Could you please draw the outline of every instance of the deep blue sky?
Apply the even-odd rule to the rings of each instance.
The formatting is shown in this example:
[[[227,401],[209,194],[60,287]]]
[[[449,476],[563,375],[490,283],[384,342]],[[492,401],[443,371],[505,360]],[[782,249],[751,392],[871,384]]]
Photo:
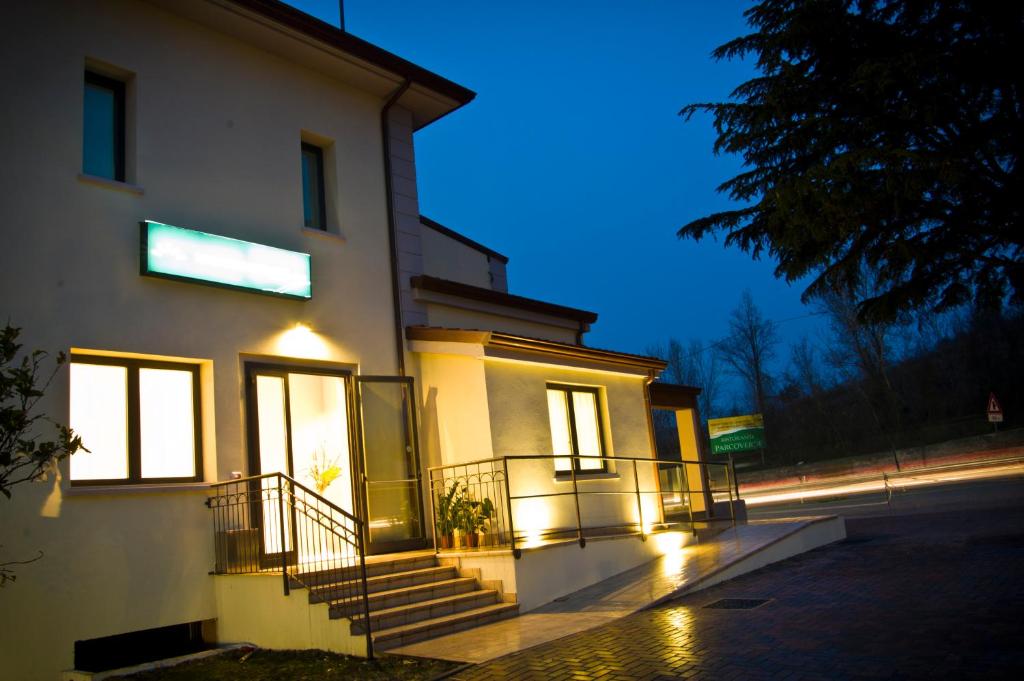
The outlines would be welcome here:
[[[730,205],[714,188],[740,168],[737,158],[713,156],[714,131],[708,116],[686,123],[676,114],[687,102],[720,100],[754,73],[751,64],[712,61],[710,53],[717,45],[748,31],[741,12],[751,3],[726,0],[711,2],[659,0],[631,3],[609,0],[587,2],[530,0],[515,2],[381,0],[345,0],[346,30],[478,92],[474,102],[416,134],[416,149],[421,212],[509,256],[509,280],[511,292],[599,312],[599,321],[587,338],[588,345],[637,352],[668,337],[714,339],[726,334],[728,313],[747,287],[766,316],[779,321],[808,314],[798,299],[802,288],[774,279],[771,265],[709,239],[699,243],[677,240],[676,229],[687,221]],[[339,12],[335,0],[293,0],[293,5],[336,25]],[[786,344],[821,325],[812,317],[783,323],[779,329]],[[788,357],[788,348],[779,348],[780,359]]]

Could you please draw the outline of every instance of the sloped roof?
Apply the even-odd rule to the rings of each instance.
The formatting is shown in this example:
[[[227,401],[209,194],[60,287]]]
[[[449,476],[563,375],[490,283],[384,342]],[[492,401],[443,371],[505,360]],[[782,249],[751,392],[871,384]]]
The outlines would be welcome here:
[[[508,350],[517,350],[529,353],[577,359],[607,364],[659,371],[663,370],[667,365],[665,361],[657,358],[541,339],[531,338],[493,331],[420,326],[408,326],[406,330],[406,339],[413,340],[477,344],[489,348]]]
[[[423,290],[446,294],[483,302],[515,308],[589,324],[593,324],[598,318],[597,313],[520,296],[426,275],[418,275],[410,278],[411,287]]]

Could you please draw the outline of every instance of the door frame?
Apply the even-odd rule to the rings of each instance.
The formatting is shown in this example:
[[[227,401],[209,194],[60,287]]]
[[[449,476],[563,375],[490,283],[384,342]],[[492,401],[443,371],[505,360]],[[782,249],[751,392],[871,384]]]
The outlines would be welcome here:
[[[359,467],[358,471],[360,492],[357,496],[360,504],[359,517],[364,519],[365,525],[364,541],[368,555],[409,551],[424,549],[429,546],[429,538],[426,525],[427,521],[424,511],[423,479],[420,454],[416,404],[415,379],[411,376],[377,375],[355,375],[352,382],[355,399],[355,414],[357,419],[359,454]],[[362,419],[363,415],[360,386],[362,382],[393,383],[407,384],[408,394],[407,408],[409,412],[405,416],[408,426],[407,435],[413,448],[415,483],[420,530],[420,537],[410,539],[386,542],[371,542],[369,528],[369,481],[366,475],[365,446]]]
[[[263,375],[282,377],[284,384],[284,396],[286,447],[286,475],[294,479],[294,459],[292,447],[289,378],[289,373],[338,377],[344,381],[347,402],[346,415],[349,445],[350,480],[353,505],[352,513],[359,519],[359,490],[362,486],[356,484],[358,451],[354,428],[357,427],[354,404],[355,391],[352,371],[312,365],[271,363],[247,360],[244,364],[246,438],[247,442],[247,462],[251,476],[262,475],[259,438],[258,397],[256,390],[256,376]],[[254,490],[261,496],[254,503],[255,508],[250,510],[251,517],[259,520],[259,559],[262,567],[273,567],[281,564],[281,554],[266,554],[264,542],[262,500],[258,482]],[[292,507],[290,529],[293,550],[286,552],[285,560],[290,564],[297,564],[296,523],[295,511]]]

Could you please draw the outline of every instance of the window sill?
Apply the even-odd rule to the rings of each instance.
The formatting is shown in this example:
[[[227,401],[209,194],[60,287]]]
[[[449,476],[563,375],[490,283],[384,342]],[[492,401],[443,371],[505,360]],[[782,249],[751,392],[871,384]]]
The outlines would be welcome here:
[[[137,195],[144,195],[144,188],[137,185],[98,176],[91,175],[83,173],[79,173],[77,177],[80,182],[92,184],[114,190]]]
[[[596,480],[615,480],[621,478],[620,474],[613,472],[603,472],[585,473],[577,472],[575,477],[577,481]],[[557,473],[554,477],[554,482],[571,482],[573,478],[572,473]]]
[[[93,485],[71,486],[64,491],[64,497],[124,495],[151,494],[185,492],[201,492],[209,489],[210,483],[201,482],[199,483],[135,484],[111,485]]]
[[[343,243],[347,241],[346,237],[340,233],[302,226],[300,231],[305,235]]]

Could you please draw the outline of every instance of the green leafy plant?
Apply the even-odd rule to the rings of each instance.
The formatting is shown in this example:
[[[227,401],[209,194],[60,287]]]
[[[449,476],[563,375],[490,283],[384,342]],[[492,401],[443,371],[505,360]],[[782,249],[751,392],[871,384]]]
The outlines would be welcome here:
[[[57,354],[53,368],[48,374],[44,368],[48,354],[40,349],[21,355],[22,345],[17,342],[21,329],[8,324],[0,330],[0,493],[9,500],[12,496],[12,488],[19,484],[44,479],[48,473],[55,470],[59,462],[79,450],[88,451],[83,445],[81,438],[68,427],[58,423],[37,411],[37,405],[59,369],[68,361],[64,352]],[[0,586],[16,578],[8,566],[31,562],[42,557],[41,553],[31,560],[0,563]],[[56,439],[47,439],[39,432],[45,423],[56,430]]]
[[[464,495],[460,482],[455,481],[450,488],[440,488],[437,495],[437,513],[435,521],[437,534],[442,537],[450,537],[459,524],[462,513]]]
[[[462,500],[459,517],[459,526],[463,533],[464,545],[470,548],[476,548],[480,542],[478,533],[485,532],[489,521],[494,515],[494,506],[490,499],[486,497],[481,501],[472,498],[467,494]]]
[[[38,349],[16,360],[23,346],[16,341],[22,329],[7,325],[0,332],[0,492],[9,499],[12,495],[12,488],[17,484],[39,480],[56,467],[57,463],[77,451],[85,449],[80,438],[68,427],[57,423],[43,414],[36,413],[36,406],[59,369],[68,361],[63,351],[57,355],[54,368],[47,376],[43,372],[43,365],[48,354]],[[49,423],[57,430],[57,438],[53,440],[43,439],[38,430],[43,421]]]
[[[486,496],[481,502],[467,497],[463,501],[463,506],[461,516],[461,529],[468,534],[480,532],[486,532],[490,520],[494,517],[495,509],[492,501]]]
[[[438,487],[435,522],[437,535],[443,548],[449,548],[453,546],[455,531],[463,532],[465,545],[472,547],[477,546],[478,533],[486,532],[490,521],[495,517],[495,508],[492,501],[485,497],[482,501],[472,498],[468,487],[459,481],[454,481],[450,487]]]

